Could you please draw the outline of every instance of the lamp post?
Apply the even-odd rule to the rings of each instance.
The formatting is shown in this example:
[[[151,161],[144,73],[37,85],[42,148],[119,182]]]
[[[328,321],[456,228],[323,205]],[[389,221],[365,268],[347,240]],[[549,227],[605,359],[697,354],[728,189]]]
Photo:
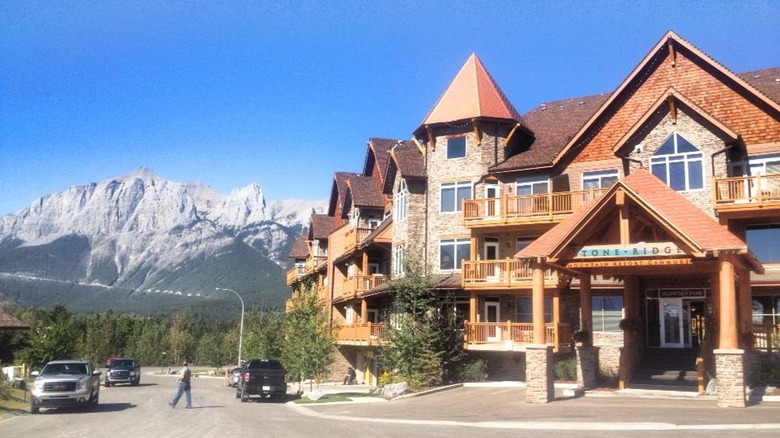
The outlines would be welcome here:
[[[231,292],[236,295],[239,299],[241,303],[241,316],[240,329],[239,340],[238,361],[237,366],[241,367],[242,343],[243,334],[244,316],[244,302],[241,296],[235,291],[230,289],[224,288],[216,288],[217,291],[226,291]]]

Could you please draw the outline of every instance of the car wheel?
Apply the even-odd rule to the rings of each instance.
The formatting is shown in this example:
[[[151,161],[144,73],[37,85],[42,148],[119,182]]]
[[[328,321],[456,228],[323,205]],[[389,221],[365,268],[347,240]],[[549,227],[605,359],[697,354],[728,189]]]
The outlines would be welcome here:
[[[31,414],[39,414],[40,410],[39,410],[40,408],[34,405],[31,405]]]

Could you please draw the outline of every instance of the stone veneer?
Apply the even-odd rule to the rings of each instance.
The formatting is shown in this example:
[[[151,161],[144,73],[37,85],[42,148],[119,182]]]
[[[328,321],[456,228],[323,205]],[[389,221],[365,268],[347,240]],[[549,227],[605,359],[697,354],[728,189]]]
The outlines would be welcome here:
[[[544,345],[530,345],[526,347],[526,401],[529,403],[546,403],[554,400],[554,363],[552,347]]]
[[[599,347],[587,346],[575,346],[577,369],[577,382],[578,388],[584,389],[598,387],[599,369]]]
[[[714,351],[716,363],[717,403],[719,407],[746,407],[745,373],[745,369],[744,350],[738,349],[726,350],[728,349],[717,349]]]

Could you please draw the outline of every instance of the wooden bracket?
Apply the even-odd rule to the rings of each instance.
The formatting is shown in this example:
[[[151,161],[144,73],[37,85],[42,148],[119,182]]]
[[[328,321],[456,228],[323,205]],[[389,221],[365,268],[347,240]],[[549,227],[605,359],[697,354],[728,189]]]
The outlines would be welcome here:
[[[478,120],[475,118],[472,119],[472,124],[477,140],[478,144],[481,144],[482,137],[479,128],[478,124]]]
[[[674,49],[674,44],[672,39],[668,39],[667,43],[669,50],[669,54],[672,68],[676,66],[676,53]]]
[[[413,140],[417,147],[419,151],[422,155],[425,155],[425,150],[424,146],[420,143],[416,137],[412,139]]]
[[[428,140],[431,145],[432,152],[433,151],[435,151],[436,145],[436,139],[431,130],[430,125],[426,125],[426,131],[428,136]]]
[[[675,98],[673,94],[670,93],[667,98],[668,104],[669,104],[670,116],[671,120],[673,124],[676,124],[677,118],[675,102]]]
[[[505,145],[508,145],[509,143],[516,131],[521,125],[520,123],[516,123],[515,125],[510,132],[505,141]]]

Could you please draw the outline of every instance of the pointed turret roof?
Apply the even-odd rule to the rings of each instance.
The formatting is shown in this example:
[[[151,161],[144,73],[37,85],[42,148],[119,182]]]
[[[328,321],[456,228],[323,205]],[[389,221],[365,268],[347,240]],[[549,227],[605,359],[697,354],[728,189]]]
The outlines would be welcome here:
[[[417,131],[421,130],[428,125],[480,118],[509,119],[520,122],[521,117],[490,75],[476,54],[472,54],[423,121]]]

